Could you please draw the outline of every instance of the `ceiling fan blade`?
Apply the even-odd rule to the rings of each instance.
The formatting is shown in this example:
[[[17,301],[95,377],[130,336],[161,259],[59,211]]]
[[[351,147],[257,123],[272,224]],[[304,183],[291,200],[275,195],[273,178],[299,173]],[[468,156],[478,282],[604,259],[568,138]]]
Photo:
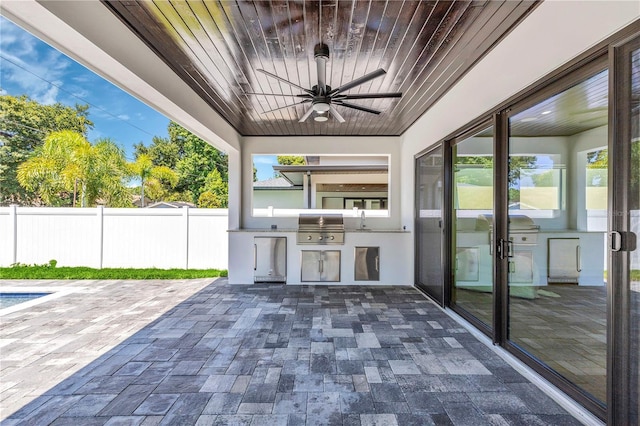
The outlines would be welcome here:
[[[340,123],[344,123],[345,121],[345,120],[339,112],[332,106],[330,106],[330,112]]]
[[[338,95],[332,99],[339,100],[365,99],[384,98],[398,98],[402,97],[402,92],[392,92],[390,93],[374,93],[364,94],[342,95]]]
[[[313,107],[310,107],[305,114],[300,118],[299,122],[301,123],[307,120],[307,119],[314,111]]]
[[[378,69],[357,79],[343,85],[331,91],[328,95],[333,95],[339,93],[349,90],[357,86],[383,75],[387,72],[383,69]]]
[[[381,111],[376,110],[345,102],[341,101],[337,101],[336,104],[339,105],[358,110],[375,114],[377,115],[381,113]]]
[[[247,92],[244,94],[249,95],[256,95],[271,96],[292,97],[306,98],[311,99],[311,95],[307,94],[296,94],[298,95],[286,94],[266,93],[261,93]]]
[[[260,114],[265,114],[280,110],[292,107],[305,103],[309,102],[309,100],[303,100],[303,101],[292,104],[286,106],[280,107],[266,111],[265,111]]]
[[[260,72],[266,75],[276,79],[282,82],[297,88],[307,93],[312,94],[314,93],[311,90],[303,88],[303,87],[282,78],[276,75],[261,69],[256,69],[256,71]]]

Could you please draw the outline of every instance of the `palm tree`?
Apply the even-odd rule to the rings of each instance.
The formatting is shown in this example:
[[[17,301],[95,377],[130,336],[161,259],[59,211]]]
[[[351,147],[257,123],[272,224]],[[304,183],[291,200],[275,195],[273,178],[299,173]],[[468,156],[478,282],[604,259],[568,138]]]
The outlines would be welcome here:
[[[130,205],[130,196],[124,182],[128,172],[123,151],[113,142],[107,139],[103,139],[92,145],[79,133],[72,131],[59,131],[49,134],[41,148],[29,159],[19,166],[17,176],[19,183],[28,190],[37,192],[45,205],[68,205],[68,194],[73,193],[73,205],[75,206],[78,193],[80,193],[81,206],[94,205],[99,197],[104,199],[108,205]]]
[[[144,207],[145,197],[145,187],[157,198],[165,194],[163,182],[167,182],[172,188],[178,183],[179,177],[177,173],[168,167],[164,166],[157,166],[153,164],[151,157],[147,154],[141,154],[137,156],[136,160],[130,167],[133,176],[140,179],[141,197],[141,207]]]
[[[94,204],[99,198],[105,205],[113,207],[131,207],[131,191],[125,184],[131,174],[129,164],[126,160],[124,150],[109,139],[105,138],[96,141],[92,148],[92,157],[90,178],[88,184],[87,198]]]

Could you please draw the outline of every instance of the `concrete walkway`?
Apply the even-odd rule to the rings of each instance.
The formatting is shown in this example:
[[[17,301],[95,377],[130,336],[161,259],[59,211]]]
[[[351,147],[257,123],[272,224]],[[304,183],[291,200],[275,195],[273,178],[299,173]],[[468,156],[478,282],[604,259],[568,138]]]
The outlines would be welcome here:
[[[581,424],[414,288],[257,285],[232,286],[223,280],[131,281],[0,282],[0,291],[10,287],[64,289],[63,296],[7,314],[0,310],[0,401],[2,425],[355,425],[577,425]]]

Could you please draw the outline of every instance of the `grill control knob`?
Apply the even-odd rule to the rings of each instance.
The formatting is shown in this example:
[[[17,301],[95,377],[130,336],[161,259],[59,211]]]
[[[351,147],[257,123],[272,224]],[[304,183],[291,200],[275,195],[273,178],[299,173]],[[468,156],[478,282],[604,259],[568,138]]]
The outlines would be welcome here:
[[[332,234],[330,237],[330,240],[334,240],[335,238]]]
[[[319,240],[323,240],[323,236],[319,236],[318,238]]]
[[[307,238],[307,240],[311,240],[312,239],[311,235],[308,235]]]

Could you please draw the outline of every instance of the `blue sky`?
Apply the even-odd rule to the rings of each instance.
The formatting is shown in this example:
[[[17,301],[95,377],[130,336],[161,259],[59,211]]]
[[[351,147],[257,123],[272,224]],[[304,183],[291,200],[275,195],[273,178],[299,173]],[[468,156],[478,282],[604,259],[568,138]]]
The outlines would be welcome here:
[[[167,126],[170,120],[122,90],[29,33],[0,15],[0,93],[15,96],[28,95],[31,99],[44,104],[53,104],[57,102],[66,105],[89,104],[89,118],[94,122],[94,127],[88,134],[89,141],[93,142],[99,138],[110,138],[124,149],[129,160],[133,161],[133,144],[141,142],[148,146],[152,140],[153,136],[168,137]],[[275,156],[262,156],[256,160],[259,181],[273,177],[272,165],[277,163]]]
[[[146,145],[150,144],[153,136],[167,137],[168,119],[112,84],[40,40],[5,18],[0,16],[0,93],[16,96],[25,95],[43,104],[52,104],[59,102],[66,105],[89,104],[89,117],[94,123],[94,128],[88,133],[88,139],[92,142],[99,138],[109,137],[124,149],[129,160],[133,159],[133,144],[142,142]]]

